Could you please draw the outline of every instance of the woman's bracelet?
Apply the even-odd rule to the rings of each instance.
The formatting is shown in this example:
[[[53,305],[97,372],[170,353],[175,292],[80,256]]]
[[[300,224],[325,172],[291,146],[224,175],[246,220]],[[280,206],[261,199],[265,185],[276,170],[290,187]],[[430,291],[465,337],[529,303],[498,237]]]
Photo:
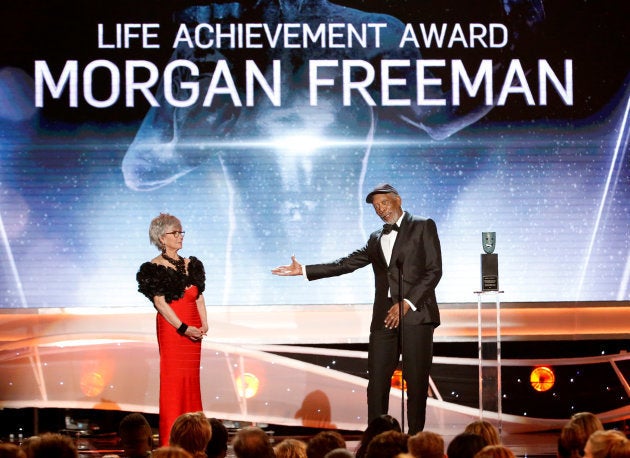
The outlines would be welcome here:
[[[188,328],[188,325],[183,322],[182,322],[178,329],[177,328],[177,333],[183,336]]]

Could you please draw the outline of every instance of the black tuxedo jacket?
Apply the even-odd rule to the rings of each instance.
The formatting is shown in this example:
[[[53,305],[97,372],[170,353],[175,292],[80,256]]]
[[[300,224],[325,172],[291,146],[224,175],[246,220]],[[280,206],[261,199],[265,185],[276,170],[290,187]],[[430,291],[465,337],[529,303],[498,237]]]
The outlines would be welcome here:
[[[434,220],[415,217],[405,211],[393,249],[389,267],[387,264],[380,243],[382,228],[371,234],[365,246],[344,257],[333,262],[306,266],[306,276],[310,280],[342,275],[371,264],[374,272],[375,290],[371,330],[384,328],[384,320],[391,303],[387,293],[391,291],[393,302],[397,302],[400,294],[399,285],[400,274],[398,265],[402,266],[403,280],[403,297],[415,305],[416,311],[409,310],[404,319],[404,324],[430,324],[436,327],[440,324],[440,316],[435,294],[435,289],[442,275],[441,248],[436,226]]]

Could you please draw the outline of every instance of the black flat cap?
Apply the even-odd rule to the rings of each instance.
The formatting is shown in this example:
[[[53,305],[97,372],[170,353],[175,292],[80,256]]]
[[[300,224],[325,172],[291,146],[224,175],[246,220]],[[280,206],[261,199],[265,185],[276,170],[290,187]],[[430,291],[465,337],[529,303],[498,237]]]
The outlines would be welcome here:
[[[373,196],[377,194],[386,194],[391,193],[399,195],[397,190],[392,186],[386,183],[383,183],[378,185],[367,195],[366,200],[367,203],[372,203]]]

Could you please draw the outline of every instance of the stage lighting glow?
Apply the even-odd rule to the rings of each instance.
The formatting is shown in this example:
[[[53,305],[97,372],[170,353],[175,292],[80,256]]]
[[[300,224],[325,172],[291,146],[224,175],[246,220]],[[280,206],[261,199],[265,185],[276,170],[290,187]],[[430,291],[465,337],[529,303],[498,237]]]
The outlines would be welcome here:
[[[534,390],[541,392],[547,391],[553,387],[555,382],[555,375],[552,369],[548,367],[542,366],[533,369],[530,375],[530,383]]]
[[[399,390],[404,389],[406,392],[407,388],[406,383],[403,379],[403,374],[401,370],[397,368],[392,376],[391,381],[391,387]]]
[[[289,135],[277,138],[274,142],[276,149],[283,152],[288,155],[297,155],[301,157],[312,154],[320,147],[324,146],[324,140],[318,135],[306,134]]]
[[[80,385],[81,390],[85,396],[92,397],[98,396],[104,391],[105,383],[103,375],[97,372],[86,372],[81,376]]]
[[[236,377],[236,385],[239,395],[244,398],[247,399],[253,398],[257,394],[259,387],[260,383],[258,378],[253,374],[249,373],[245,373]]]

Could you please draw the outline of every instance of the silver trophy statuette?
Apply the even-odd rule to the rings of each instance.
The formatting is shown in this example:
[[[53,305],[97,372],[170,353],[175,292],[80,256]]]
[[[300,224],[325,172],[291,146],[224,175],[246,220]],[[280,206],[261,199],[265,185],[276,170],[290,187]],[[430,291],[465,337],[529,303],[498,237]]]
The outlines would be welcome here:
[[[485,254],[481,254],[481,275],[482,291],[498,291],[498,255],[494,253],[496,242],[496,232],[482,232],[482,246]]]
[[[496,244],[496,232],[482,232],[482,243],[483,249],[486,254],[491,254],[494,252]]]

